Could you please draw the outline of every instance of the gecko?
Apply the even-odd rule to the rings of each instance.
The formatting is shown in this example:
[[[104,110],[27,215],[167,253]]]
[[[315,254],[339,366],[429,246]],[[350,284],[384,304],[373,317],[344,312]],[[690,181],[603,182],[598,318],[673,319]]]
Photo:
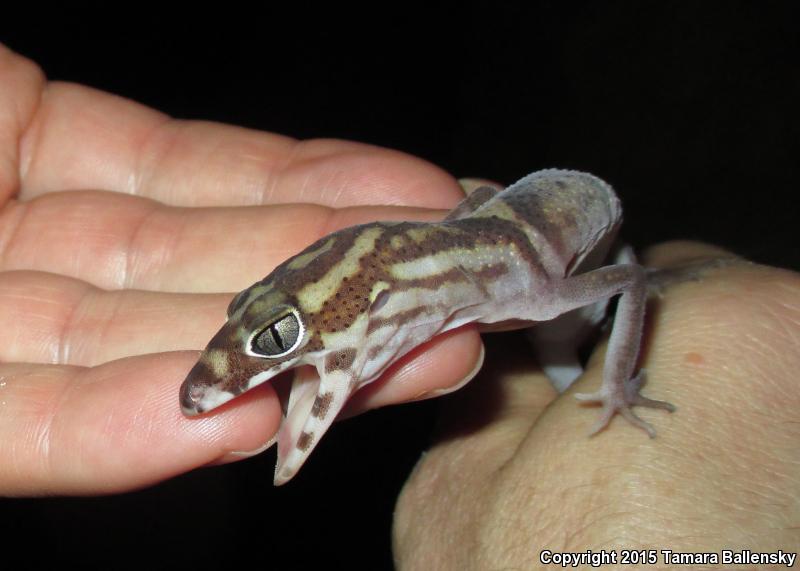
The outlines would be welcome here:
[[[602,410],[591,434],[602,430],[617,413],[653,437],[656,431],[632,411],[633,405],[674,410],[671,404],[642,396],[643,371],[636,371],[647,297],[646,271],[629,252],[604,265],[612,253],[622,216],[620,201],[610,185],[591,174],[570,170],[548,169],[532,173],[503,190],[487,185],[474,190],[440,222],[374,222],[342,229],[321,238],[274,269],[269,275],[236,295],[227,309],[228,320],[210,341],[180,388],[180,406],[187,417],[205,413],[293,368],[295,372],[276,438],[278,448],[274,484],[284,484],[296,474],[353,393],[377,379],[398,359],[435,336],[472,322],[486,330],[532,328],[548,373],[562,392],[581,372],[574,342],[587,325],[600,320],[611,297],[619,296],[605,360],[601,387],[596,393],[575,395],[582,401],[601,403]]]

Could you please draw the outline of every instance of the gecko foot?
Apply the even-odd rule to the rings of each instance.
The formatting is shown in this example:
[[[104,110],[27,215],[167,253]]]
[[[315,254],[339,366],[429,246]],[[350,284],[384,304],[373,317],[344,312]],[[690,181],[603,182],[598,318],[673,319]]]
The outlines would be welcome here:
[[[602,414],[590,431],[589,436],[593,435],[604,429],[609,423],[615,414],[619,413],[633,425],[643,430],[652,438],[656,435],[655,429],[648,423],[636,415],[632,410],[632,406],[663,409],[674,413],[675,407],[670,403],[644,397],[639,393],[644,382],[645,372],[643,368],[638,374],[623,385],[621,391],[614,386],[607,386],[605,382],[599,391],[592,393],[579,393],[574,396],[582,402],[598,402],[602,404]]]

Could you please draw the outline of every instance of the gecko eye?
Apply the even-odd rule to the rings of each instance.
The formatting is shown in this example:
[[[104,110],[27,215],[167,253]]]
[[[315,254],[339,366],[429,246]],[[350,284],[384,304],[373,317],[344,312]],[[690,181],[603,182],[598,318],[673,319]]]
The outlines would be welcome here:
[[[270,324],[252,337],[250,344],[250,349],[255,356],[279,357],[289,353],[295,349],[302,337],[301,333],[302,327],[296,313],[288,313]]]

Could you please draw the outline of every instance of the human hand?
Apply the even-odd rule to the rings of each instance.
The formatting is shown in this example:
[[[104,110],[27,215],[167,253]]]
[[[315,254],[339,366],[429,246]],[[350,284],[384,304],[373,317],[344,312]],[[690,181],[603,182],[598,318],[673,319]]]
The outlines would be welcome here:
[[[35,65],[0,46],[0,260],[0,495],[85,494],[117,492],[147,485],[198,466],[242,457],[234,451],[258,450],[277,431],[281,408],[271,386],[260,387],[210,415],[188,419],[179,410],[178,389],[201,349],[225,320],[225,309],[233,293],[264,277],[274,266],[323,235],[340,228],[377,219],[437,219],[463,196],[454,179],[426,162],[393,151],[341,141],[305,141],[216,124],[176,121],[134,102],[74,84],[46,83]],[[435,340],[400,363],[380,382],[355,399],[349,413],[418,397],[431,391],[456,385],[475,365],[482,347],[475,329],[467,328]]]
[[[583,377],[560,399],[541,375],[528,370],[529,355],[504,352],[493,359],[489,348],[485,368],[470,386],[449,398],[442,439],[420,460],[398,500],[394,528],[394,550],[397,569],[531,569],[543,567],[538,554],[543,550],[581,552],[608,549],[668,549],[692,553],[746,548],[757,552],[796,551],[800,540],[796,517],[800,483],[800,393],[796,387],[800,362],[800,278],[793,272],[739,261],[703,273],[700,278],[667,287],[650,308],[642,366],[647,367],[647,395],[675,403],[677,411],[672,415],[650,410],[637,411],[657,428],[658,436],[652,440],[618,420],[593,438],[586,437],[594,416],[570,396],[600,384],[603,346],[594,354]],[[714,247],[692,243],[672,243],[654,249],[643,261],[651,267],[676,267],[689,260],[730,256]]]

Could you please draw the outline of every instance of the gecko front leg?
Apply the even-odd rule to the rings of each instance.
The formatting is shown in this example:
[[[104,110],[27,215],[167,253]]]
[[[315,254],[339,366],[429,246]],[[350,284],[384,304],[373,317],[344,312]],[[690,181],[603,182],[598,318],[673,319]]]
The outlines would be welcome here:
[[[620,264],[601,268],[582,274],[566,278],[557,287],[559,303],[569,307],[582,307],[620,294],[604,364],[602,387],[594,393],[581,393],[576,395],[577,399],[586,402],[600,402],[604,411],[589,433],[594,434],[606,427],[615,414],[619,413],[631,423],[647,432],[651,438],[655,436],[655,430],[632,411],[631,407],[638,406],[663,409],[672,412],[676,409],[668,402],[655,400],[642,396],[640,391],[644,378],[643,370],[634,375],[641,342],[647,293],[646,274],[644,268],[636,264]]]

